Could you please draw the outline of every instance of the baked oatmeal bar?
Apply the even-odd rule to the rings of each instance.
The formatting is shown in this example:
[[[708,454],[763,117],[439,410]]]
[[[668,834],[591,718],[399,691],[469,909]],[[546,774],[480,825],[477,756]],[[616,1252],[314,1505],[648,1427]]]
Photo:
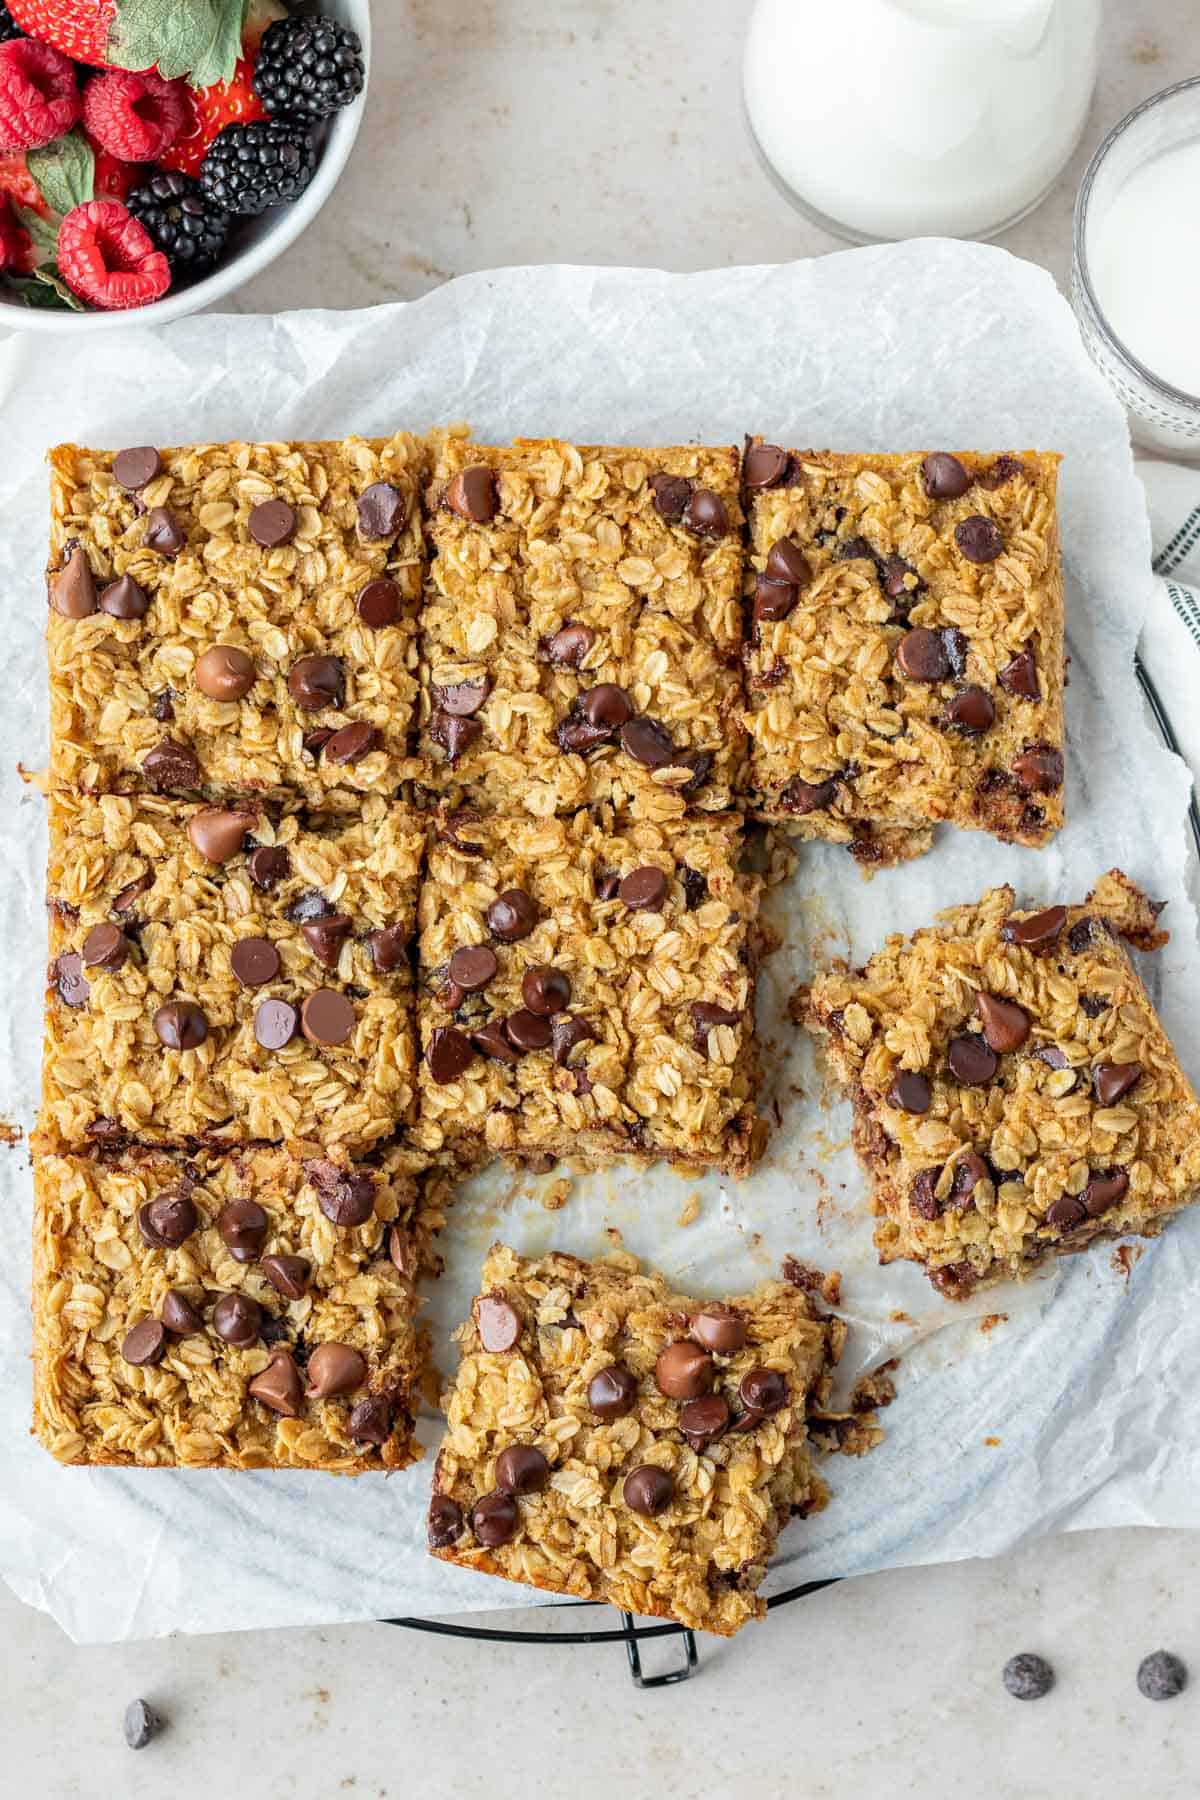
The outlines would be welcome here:
[[[1096,1238],[1157,1234],[1165,1220],[1191,1200],[1200,1178],[1200,1108],[1120,939],[1150,950],[1165,942],[1153,905],[1115,869],[1101,879],[1083,905],[1017,910],[1011,887],[991,889],[977,905],[955,907],[908,940],[893,935],[861,970],[836,969],[796,997],[795,1012],[824,1039],[830,1069],[854,1101],[854,1142],[872,1183],[880,1258],[920,1261],[939,1292],[959,1300],[981,1285],[1024,1275],[1049,1256],[1080,1250]]]
[[[343,1473],[402,1469],[422,1455],[413,1426],[427,1363],[413,1283],[404,1266],[405,1235],[417,1193],[402,1158],[368,1169],[312,1143],[286,1149],[268,1148],[185,1159],[156,1149],[44,1157],[35,1162],[34,1299],[34,1425],[41,1443],[61,1462],[155,1467],[298,1468]]]
[[[50,452],[52,518],[48,640],[51,700],[51,785],[63,789],[200,793],[212,799],[244,792],[352,807],[361,793],[391,795],[414,770],[409,755],[416,700],[416,633],[424,567],[420,507],[426,455],[420,440],[399,432],[390,439],[316,443],[226,444],[104,452],[63,445]]]
[[[378,799],[362,799],[359,816],[278,815],[265,807],[217,808],[149,794],[50,796],[50,937],[41,1143],[67,1150],[128,1135],[143,1142],[282,1140],[301,1135],[362,1150],[408,1124],[415,1092],[414,1002],[409,957],[424,836],[421,820]]]
[[[422,626],[421,746],[428,764],[427,780],[441,796],[492,811],[550,816],[604,801],[632,816],[656,821],[732,807],[744,763],[740,672],[742,559],[737,454],[732,448],[581,448],[555,440],[519,440],[510,448],[484,447],[452,435],[442,441],[428,495],[433,556]]]
[[[792,451],[757,440],[747,445],[742,467],[751,531],[746,647],[751,809],[762,819],[791,826],[794,835],[845,844],[865,866],[901,861],[930,848],[934,823],[944,821],[1033,847],[1044,845],[1063,823],[1063,596],[1055,510],[1057,456],[1029,451],[1017,456],[944,453],[871,456]]]
[[[788,1515],[819,1510],[827,1496],[804,1447],[807,1409],[823,1403],[845,1330],[797,1287],[777,1280],[727,1302],[703,1302],[676,1294],[627,1254],[591,1263],[561,1253],[528,1260],[497,1244],[486,1258],[472,1319],[456,1333],[462,1353],[456,1381],[444,1401],[449,1426],[436,1462],[428,1531],[431,1552],[442,1559],[581,1600],[605,1600],[633,1614],[662,1616],[727,1637],[767,1609],[756,1593]]]
[[[739,872],[739,821],[729,815],[668,825],[643,821],[620,830],[584,812],[569,820],[461,814],[443,816],[434,831],[419,903],[419,1117],[414,1141],[428,1152],[485,1158],[491,1154],[604,1163],[621,1154],[743,1171],[758,1149],[761,1132],[754,1108],[757,1068],[753,1007],[759,940],[759,879]]]

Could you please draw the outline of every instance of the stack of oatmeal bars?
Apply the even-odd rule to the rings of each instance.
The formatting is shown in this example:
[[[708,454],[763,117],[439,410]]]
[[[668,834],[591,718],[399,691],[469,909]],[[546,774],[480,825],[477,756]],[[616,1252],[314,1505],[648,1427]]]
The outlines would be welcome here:
[[[455,1181],[496,1155],[533,1168],[663,1160],[744,1177],[762,1148],[753,990],[766,941],[746,825],[842,844],[869,870],[926,852],[940,821],[1040,847],[1063,820],[1063,615],[1051,456],[814,454],[777,447],[582,448],[554,440],[481,447],[455,431],[380,440],[53,451],[50,567],[49,969],[43,1106],[36,1140],[35,1425],[52,1454],[71,1463],[397,1470],[419,1457],[414,1416],[432,1378],[415,1296]],[[824,1415],[843,1330],[811,1278],[719,1302],[683,1298],[628,1259],[522,1258],[497,1245],[483,1270],[435,1474],[429,1543],[438,1557],[727,1633],[764,1609],[755,1594],[782,1522],[824,1501],[805,1446],[809,1417]],[[1108,1227],[1150,1228],[1171,1203],[1155,1160],[1195,1119],[1195,1103],[1106,920],[1147,939],[1146,904],[1115,887],[1064,922],[1076,961],[1064,974],[1051,935],[1001,897],[876,971],[832,971],[795,1009],[830,1039],[835,1070],[853,1088],[886,1254],[920,1258],[953,1295]],[[1096,1133],[1127,1173],[1099,1172]],[[1085,1002],[1107,993],[1109,1026]]]

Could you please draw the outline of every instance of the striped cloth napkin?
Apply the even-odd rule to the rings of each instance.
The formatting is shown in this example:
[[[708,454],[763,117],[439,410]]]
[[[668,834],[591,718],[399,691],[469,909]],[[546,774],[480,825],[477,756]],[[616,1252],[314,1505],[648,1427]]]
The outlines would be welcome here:
[[[1200,470],[1162,461],[1138,460],[1136,467],[1145,489],[1150,520],[1156,592],[1147,614],[1140,646],[1143,661],[1158,690],[1194,776],[1200,781]]]

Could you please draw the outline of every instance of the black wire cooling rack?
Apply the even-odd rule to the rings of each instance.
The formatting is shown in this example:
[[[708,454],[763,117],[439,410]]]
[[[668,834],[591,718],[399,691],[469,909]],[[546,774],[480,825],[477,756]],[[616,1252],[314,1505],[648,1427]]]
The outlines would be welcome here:
[[[385,1619],[382,1623],[432,1635],[491,1643],[553,1645],[590,1645],[619,1643],[625,1646],[632,1681],[637,1688],[654,1690],[688,1680],[700,1664],[695,1632],[676,1623],[637,1625],[633,1615],[622,1612],[620,1628],[573,1631],[480,1627],[412,1617]],[[1140,658],[1135,656],[1135,670],[1142,693],[1167,748],[1180,755],[1180,744],[1168,713],[1155,684]],[[649,1640],[679,1638],[683,1660],[659,1674],[647,1675],[642,1668],[640,1646]],[[837,1577],[793,1586],[767,1600],[769,1613],[837,1583]],[[1200,857],[1200,806],[1193,788],[1188,807],[1189,826],[1196,850]],[[553,1609],[557,1613],[603,1606],[603,1602],[558,1603]],[[546,1609],[536,1607],[528,1609],[535,1614]]]

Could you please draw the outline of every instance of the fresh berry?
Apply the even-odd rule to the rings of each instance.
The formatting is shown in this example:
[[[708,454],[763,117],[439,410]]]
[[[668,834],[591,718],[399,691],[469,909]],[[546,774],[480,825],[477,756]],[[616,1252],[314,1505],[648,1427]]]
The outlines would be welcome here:
[[[207,152],[220,132],[228,125],[265,119],[266,111],[251,84],[252,64],[244,58],[238,61],[233,78],[201,90],[188,89],[186,95],[189,120],[172,146],[159,160],[163,167],[198,177]]]
[[[175,279],[195,276],[214,266],[222,253],[231,221],[228,214],[205,197],[196,180],[177,171],[160,171],[129,194],[129,210],[143,226],[157,248],[165,254]]]
[[[90,138],[88,138],[94,157],[93,198],[115,198],[124,202],[130,192],[149,171],[140,164],[123,162]]]
[[[63,220],[59,231],[58,264],[63,281],[82,299],[107,311],[143,306],[161,297],[171,283],[170,269],[165,255],[155,248],[146,230],[120,202],[111,199],[88,202],[72,209]]]
[[[6,5],[0,3],[0,44],[24,35],[13,19]]]
[[[92,78],[85,87],[83,98],[83,119],[90,136],[117,158],[127,162],[153,162],[176,140],[189,118],[185,84],[182,80],[166,81],[155,72],[133,73],[121,70],[112,70]]]
[[[108,47],[109,31],[116,14],[115,0],[7,0],[8,9],[16,22],[24,31],[53,46],[69,58],[93,67],[108,67]]]
[[[200,87],[231,77],[238,33],[245,9],[245,0],[206,0],[202,6],[193,0],[4,0],[14,20],[23,31],[58,50],[76,62],[95,68],[156,68],[166,80],[189,74]]]
[[[296,16],[273,23],[264,35],[254,73],[254,87],[271,115],[313,120],[325,119],[357,99],[366,81],[361,42],[356,32],[329,18]]]
[[[204,160],[200,178],[202,189],[208,198],[228,211],[251,216],[271,206],[293,200],[307,187],[316,166],[316,152],[305,127],[283,121],[267,121],[226,127],[218,136]]]
[[[0,272],[27,272],[30,266],[31,246],[29,235],[19,224],[8,196],[0,193]]]
[[[80,117],[81,102],[71,61],[50,46],[19,37],[0,45],[0,152],[41,147],[67,132]]]

